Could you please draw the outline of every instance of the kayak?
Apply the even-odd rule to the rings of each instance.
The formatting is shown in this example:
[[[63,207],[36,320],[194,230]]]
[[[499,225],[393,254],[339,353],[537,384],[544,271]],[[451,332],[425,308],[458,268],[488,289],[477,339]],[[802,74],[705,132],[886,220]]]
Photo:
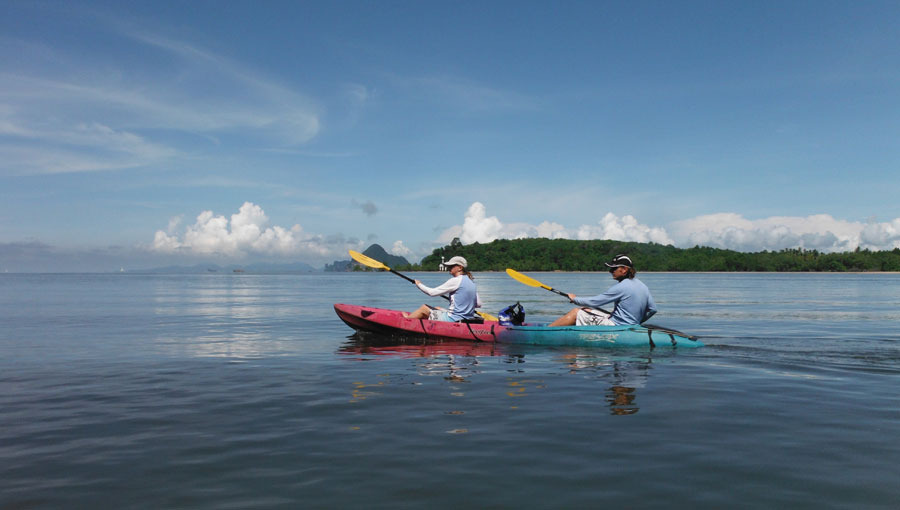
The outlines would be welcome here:
[[[347,304],[334,304],[337,315],[348,325],[358,331],[379,333],[389,335],[412,336],[440,340],[460,340],[532,345],[612,347],[699,347],[704,345],[696,337],[674,330],[652,325],[582,326],[551,327],[543,323],[525,323],[521,325],[503,325],[492,320],[481,323],[451,322],[404,318],[402,311]]]

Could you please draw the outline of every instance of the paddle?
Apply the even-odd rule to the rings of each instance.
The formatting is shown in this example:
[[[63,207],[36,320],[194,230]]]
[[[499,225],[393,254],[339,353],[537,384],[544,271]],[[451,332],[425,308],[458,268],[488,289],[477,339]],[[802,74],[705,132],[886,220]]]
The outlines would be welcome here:
[[[534,287],[540,287],[563,296],[569,299],[568,293],[563,292],[546,285],[537,280],[527,276],[512,269],[507,268],[506,271],[509,276],[523,284]],[[599,308],[599,310],[609,315],[612,313]]]
[[[540,287],[568,298],[568,293],[563,292],[546,285],[535,279],[527,276],[507,267],[506,271],[509,276],[523,284],[534,287]],[[643,327],[669,334],[675,334],[696,341],[698,337],[675,330],[652,324],[642,324]],[[611,316],[611,313],[603,309],[599,310]]]
[[[386,270],[414,284],[415,284],[415,280],[394,270],[383,263],[353,250],[347,250],[353,259],[361,264],[375,269]],[[477,314],[486,320],[491,321],[498,321],[497,317],[491,315],[483,312],[476,311]],[[441,296],[450,301],[450,297],[446,295]]]

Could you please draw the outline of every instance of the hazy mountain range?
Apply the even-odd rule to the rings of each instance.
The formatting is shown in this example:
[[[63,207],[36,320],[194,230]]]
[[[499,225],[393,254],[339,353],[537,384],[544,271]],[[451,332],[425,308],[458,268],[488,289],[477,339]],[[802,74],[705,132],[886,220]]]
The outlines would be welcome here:
[[[301,273],[322,272],[323,268],[317,268],[303,262],[285,263],[271,263],[259,262],[257,263],[220,265],[216,264],[198,264],[187,266],[169,266],[146,269],[127,270],[128,273],[142,273],[153,274],[157,273],[178,274],[221,273],[264,273],[271,274],[276,273],[292,274]],[[362,253],[391,267],[408,266],[409,262],[403,257],[389,254],[379,244],[373,244]],[[353,271],[358,264],[350,259],[345,260],[336,260],[331,264],[326,264],[323,271]]]
[[[212,264],[198,264],[190,266],[168,266],[148,269],[132,270],[126,271],[129,273],[158,273],[181,274],[212,273],[288,273],[302,273],[319,272],[322,270],[305,263],[299,262],[294,263],[268,263],[234,264],[223,266]]]

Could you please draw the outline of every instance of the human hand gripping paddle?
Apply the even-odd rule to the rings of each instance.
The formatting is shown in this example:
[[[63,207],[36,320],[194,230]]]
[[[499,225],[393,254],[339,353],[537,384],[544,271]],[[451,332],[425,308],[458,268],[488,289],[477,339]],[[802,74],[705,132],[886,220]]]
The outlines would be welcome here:
[[[572,295],[558,290],[546,285],[535,279],[527,276],[512,269],[507,268],[506,271],[509,276],[523,284],[534,287],[540,287],[563,296],[572,301]],[[686,338],[696,341],[698,337],[665,327],[645,323],[641,325],[648,329],[656,330],[667,333],[677,334]],[[603,309],[598,309],[608,315],[612,313]]]
[[[405,275],[400,273],[381,262],[353,250],[347,250],[353,259],[361,264],[375,269],[386,270],[414,284],[415,284],[415,280]],[[498,318],[487,313],[476,311],[477,314],[488,321],[498,321]],[[441,296],[450,301],[450,297],[446,295]]]

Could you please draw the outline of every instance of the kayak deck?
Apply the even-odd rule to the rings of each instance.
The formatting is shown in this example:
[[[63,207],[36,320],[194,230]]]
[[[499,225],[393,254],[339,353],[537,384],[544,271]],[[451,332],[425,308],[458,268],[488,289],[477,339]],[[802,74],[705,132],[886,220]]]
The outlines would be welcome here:
[[[507,326],[491,321],[480,323],[461,323],[404,318],[401,311],[346,304],[334,304],[338,316],[353,329],[389,335],[413,336],[434,339],[533,345],[614,347],[699,347],[703,345],[696,337],[657,326],[626,325],[620,326],[584,326],[550,327],[545,324],[525,324],[517,326]]]

